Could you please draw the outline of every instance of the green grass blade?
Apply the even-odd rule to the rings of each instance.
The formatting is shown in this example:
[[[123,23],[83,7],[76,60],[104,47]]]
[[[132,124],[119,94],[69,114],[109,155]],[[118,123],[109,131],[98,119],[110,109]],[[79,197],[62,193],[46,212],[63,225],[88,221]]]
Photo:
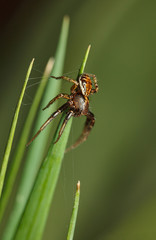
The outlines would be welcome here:
[[[27,148],[28,152],[20,184],[13,209],[12,211],[3,236],[3,240],[11,240],[15,233],[22,214],[26,205],[28,199],[31,191],[43,158],[43,155],[47,146],[47,141],[51,130],[50,126],[45,129],[35,141]],[[57,76],[62,74],[65,56],[66,47],[68,34],[69,24],[69,18],[65,17],[62,25],[61,32],[56,52],[55,57],[55,61],[53,69],[51,75],[55,75]],[[61,82],[60,80],[54,80],[50,79],[47,85],[42,103],[41,110],[60,90]],[[43,112],[42,110],[39,112],[35,126],[35,133],[45,121],[51,114],[54,110],[54,105],[52,107]]]
[[[84,58],[79,71],[79,75],[83,74],[86,64],[90,50],[91,46],[90,44],[88,47]]]
[[[68,123],[62,135],[60,140],[55,144],[54,143],[57,138],[60,129],[66,115],[66,113],[64,113],[61,119],[54,137],[54,139],[49,149],[48,154],[43,163],[37,176],[34,187],[32,191],[19,225],[14,238],[16,240],[40,240],[42,236],[46,220],[47,220],[49,210],[52,199],[59,175],[66,145],[70,130],[72,118]],[[83,67],[79,68],[84,71]],[[87,58],[84,59],[87,61]]]
[[[24,95],[27,84],[32,68],[34,60],[35,59],[33,59],[28,69],[24,84],[17,106],[14,116],[11,128],[9,137],[4,156],[1,170],[0,175],[0,199],[1,197],[2,191],[5,177],[8,163],[9,158],[12,146],[14,136],[16,127],[19,114],[20,109]]]
[[[71,124],[71,120],[67,126],[59,142],[54,145],[52,142],[47,156],[41,168],[36,181],[31,195],[25,210],[18,228],[14,239],[16,240],[20,239],[25,240],[40,240],[42,236],[49,209],[56,185],[60,170],[62,160],[66,146],[67,141]],[[63,121],[63,118],[61,118],[59,127]],[[60,128],[58,127],[55,137],[58,133]]]
[[[45,69],[41,82],[38,89],[36,93],[27,118],[18,144],[17,149],[13,157],[12,165],[10,169],[11,169],[8,175],[8,178],[6,178],[6,182],[5,187],[3,190],[2,199],[1,197],[0,206],[0,222],[1,220],[4,212],[10,195],[12,190],[13,186],[19,167],[25,150],[25,146],[28,141],[28,137],[37,111],[39,105],[44,91],[53,66],[54,60],[50,58]]]
[[[69,227],[67,238],[67,240],[72,240],[74,235],[75,228],[77,216],[79,204],[80,194],[80,181],[78,181],[77,186],[77,188],[75,196],[75,200],[72,214]]]

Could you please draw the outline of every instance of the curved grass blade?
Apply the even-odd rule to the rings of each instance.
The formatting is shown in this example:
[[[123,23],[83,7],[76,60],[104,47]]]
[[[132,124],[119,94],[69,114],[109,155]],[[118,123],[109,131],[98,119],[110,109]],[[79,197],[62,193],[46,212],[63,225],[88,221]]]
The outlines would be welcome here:
[[[17,148],[13,157],[11,169],[9,172],[7,179],[6,177],[6,182],[5,187],[3,191],[2,197],[0,203],[0,221],[1,221],[10,195],[12,190],[15,179],[21,162],[24,153],[26,142],[27,144],[29,134],[39,105],[46,85],[48,80],[53,66],[54,60],[51,58],[50,58],[45,69],[42,79],[38,89],[36,93],[27,118],[18,144]]]
[[[60,129],[66,115],[66,113],[64,113],[61,119],[59,124],[53,141],[50,146],[47,156],[42,164],[37,176],[34,187],[31,193],[24,212],[15,235],[14,238],[16,240],[41,240],[45,224],[47,219],[50,206],[59,175],[66,145],[70,130],[72,119],[70,119],[59,141],[55,145],[54,143],[57,138]],[[85,71],[83,67],[80,67],[81,71]],[[84,60],[87,61],[87,58]]]
[[[3,237],[3,240],[11,240],[15,233],[19,223],[21,216],[22,215],[34,183],[35,179],[43,158],[43,154],[45,150],[50,132],[50,128],[47,127],[40,136],[40,137],[36,139],[28,149],[28,152],[20,184],[13,209],[5,230]],[[69,18],[65,17],[62,25],[61,32],[56,52],[55,59],[55,63],[51,75],[58,75],[62,74],[63,67],[64,63],[65,53],[67,41],[69,25]],[[52,81],[48,81],[48,83],[45,92],[42,104],[45,105],[52,98],[56,95],[60,88],[61,82],[59,81]],[[53,106],[45,112],[43,117],[43,111],[41,111],[37,119],[37,123],[35,125],[35,133],[45,120],[51,113]]]
[[[2,191],[5,177],[8,163],[9,158],[12,146],[14,136],[16,127],[19,114],[20,109],[24,95],[27,84],[32,68],[34,60],[35,59],[33,59],[28,69],[24,84],[17,106],[14,116],[11,128],[9,137],[4,156],[1,170],[0,175],[0,199],[1,197]]]
[[[78,181],[77,186],[75,197],[75,200],[72,214],[69,227],[67,238],[67,240],[73,240],[75,228],[77,217],[78,209],[79,205],[80,193],[80,181]]]

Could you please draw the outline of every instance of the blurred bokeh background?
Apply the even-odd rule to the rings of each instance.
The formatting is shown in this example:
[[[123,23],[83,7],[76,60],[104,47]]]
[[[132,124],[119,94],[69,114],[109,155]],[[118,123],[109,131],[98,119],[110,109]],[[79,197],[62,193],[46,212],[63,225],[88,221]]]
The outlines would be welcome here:
[[[156,58],[156,1],[136,0],[61,0],[32,0],[16,0],[12,1],[2,1],[0,18],[1,34],[0,43],[1,65],[0,110],[1,108],[0,127],[1,142],[0,151],[0,157],[2,158],[15,108],[23,83],[28,66],[32,58],[35,57],[35,65],[31,76],[41,77],[48,58],[54,55],[62,22],[63,16],[68,13],[71,21],[64,72],[73,72],[79,68],[88,44],[92,45],[85,72],[93,73],[97,75],[99,86],[99,93],[91,97],[91,111],[96,115],[96,123],[87,141],[77,149],[65,155],[61,173],[43,239],[49,240],[54,239],[60,240],[66,237],[73,204],[77,180],[81,180],[81,198],[75,235],[75,239],[118,240],[132,240],[156,239],[156,112],[155,108],[156,96],[156,68],[155,64]],[[19,135],[37,87],[27,89],[20,115],[15,142]],[[74,119],[69,142],[73,143],[82,130],[85,119]],[[62,84],[62,92],[69,92],[70,84]]]

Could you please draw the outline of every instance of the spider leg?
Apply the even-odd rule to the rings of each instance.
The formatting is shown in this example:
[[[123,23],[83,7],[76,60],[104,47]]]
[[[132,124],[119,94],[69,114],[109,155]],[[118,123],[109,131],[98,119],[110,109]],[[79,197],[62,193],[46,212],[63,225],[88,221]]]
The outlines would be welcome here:
[[[67,152],[77,147],[77,146],[85,141],[86,141],[91,130],[94,125],[95,121],[94,114],[90,112],[88,112],[86,116],[87,116],[87,117],[83,131],[81,135],[78,139],[73,145],[66,149],[66,153]]]
[[[80,84],[75,80],[65,76],[58,76],[60,77],[50,76],[52,77],[50,78],[61,79],[74,83],[76,85]]]
[[[73,112],[71,110],[69,113],[68,111],[64,120],[60,130],[56,141],[55,140],[54,144],[57,143],[60,138],[62,134],[69,119],[73,116]]]
[[[74,84],[71,88],[71,93],[74,93],[76,89],[78,86]]]
[[[66,109],[68,108],[68,103],[66,103],[63,105],[49,117],[46,122],[42,125],[38,131],[33,137],[27,144],[26,146],[29,146],[32,142],[40,133],[51,121]]]
[[[61,93],[62,94],[59,94],[49,102],[46,106],[47,107],[45,107],[41,110],[45,110],[46,109],[58,99],[62,98],[66,99],[70,99],[70,95]]]
[[[93,78],[93,82],[94,82],[95,89],[93,89],[91,90],[91,94],[98,92],[98,85],[96,76],[93,74],[88,74],[87,72],[87,75]]]

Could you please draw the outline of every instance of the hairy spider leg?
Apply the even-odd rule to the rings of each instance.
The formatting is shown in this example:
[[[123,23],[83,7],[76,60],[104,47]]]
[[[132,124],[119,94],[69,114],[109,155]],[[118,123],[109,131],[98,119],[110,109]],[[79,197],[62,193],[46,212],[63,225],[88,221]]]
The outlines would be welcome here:
[[[78,86],[74,84],[71,88],[71,93],[75,93],[75,91]]]
[[[78,139],[73,145],[66,149],[66,153],[67,152],[75,148],[82,143],[87,140],[88,137],[91,130],[95,123],[95,121],[94,114],[90,112],[88,112],[86,116],[87,117],[83,131],[81,135]]]
[[[98,92],[98,85],[96,76],[93,74],[87,74],[88,76],[93,78],[93,82],[94,82],[95,89],[93,89],[91,90],[91,94]]]
[[[57,143],[61,136],[64,130],[66,125],[69,120],[73,115],[73,113],[71,110],[69,113],[68,111],[64,120],[60,130],[56,141],[55,140],[54,144]]]
[[[46,122],[42,125],[38,131],[33,137],[27,144],[26,146],[29,146],[32,142],[40,133],[49,123],[61,113],[68,108],[69,104],[68,106],[68,103],[66,103],[63,105],[49,117]]]
[[[74,83],[76,85],[80,84],[75,80],[65,76],[60,76],[58,77],[52,76],[49,77],[56,79],[61,79]]]
[[[49,102],[46,106],[47,107],[45,107],[41,110],[45,110],[46,109],[58,99],[62,98],[66,99],[70,99],[70,95],[62,93],[60,94],[59,94]]]

